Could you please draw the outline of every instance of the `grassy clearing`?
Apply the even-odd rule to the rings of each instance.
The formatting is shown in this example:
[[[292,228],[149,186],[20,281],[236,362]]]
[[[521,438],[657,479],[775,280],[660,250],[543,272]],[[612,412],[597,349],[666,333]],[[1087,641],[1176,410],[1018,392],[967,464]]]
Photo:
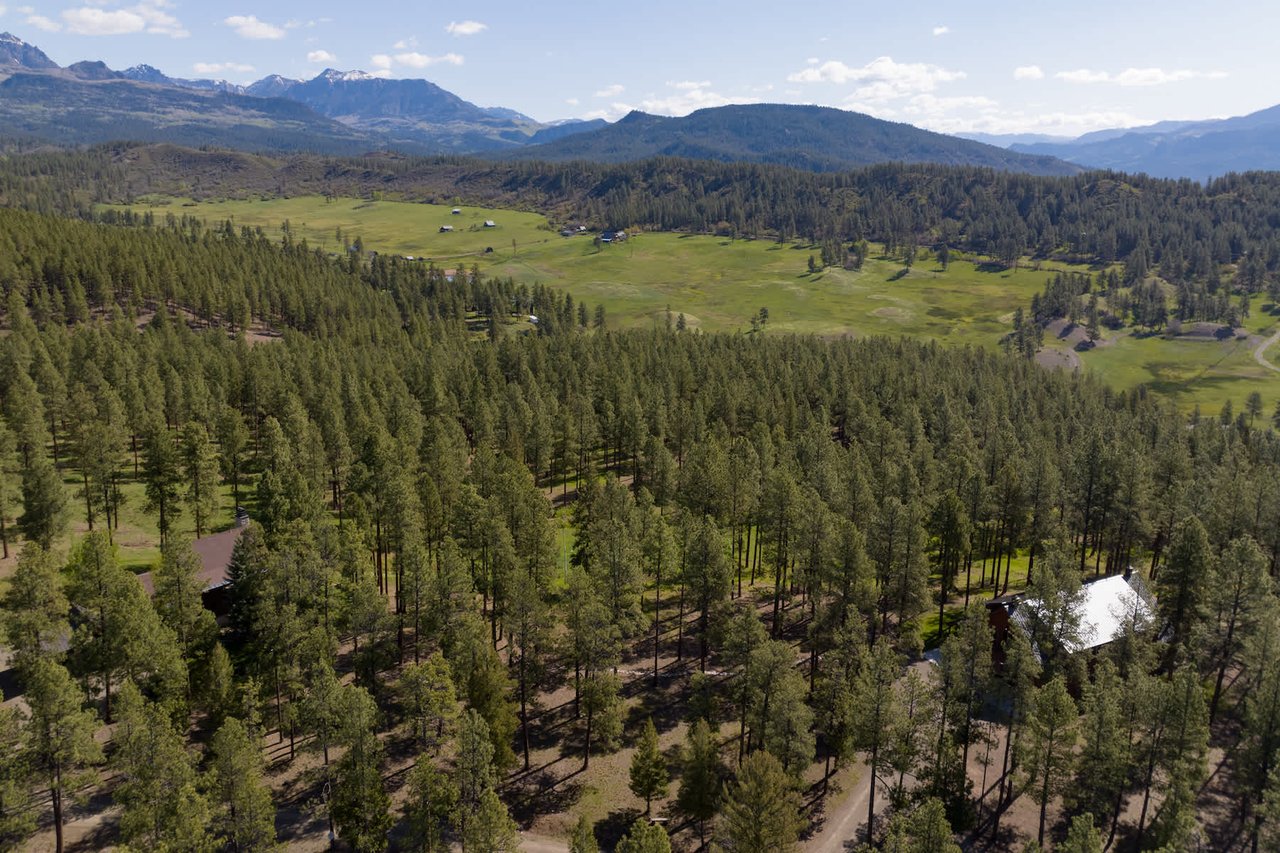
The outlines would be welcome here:
[[[124,480],[121,485],[122,502],[119,527],[111,533],[121,561],[128,570],[138,573],[150,570],[160,559],[158,521],[155,515],[144,511],[146,501],[144,483],[131,477],[131,465],[121,469]],[[67,503],[68,530],[52,544],[54,552],[65,556],[73,543],[79,542],[88,532],[79,476],[63,469]],[[221,485],[219,509],[204,535],[225,529],[233,524],[235,507],[230,485]],[[174,524],[174,535],[195,538],[194,523],[185,505],[181,515]],[[0,580],[11,574],[21,548],[21,542],[15,544],[11,539],[8,559],[0,561]],[[241,485],[242,504],[252,493],[252,486]],[[103,518],[100,513],[95,522],[95,530],[103,530]]]
[[[337,229],[350,241],[359,235],[367,249],[428,259],[445,268],[476,265],[487,274],[561,287],[579,300],[604,306],[612,327],[630,328],[662,325],[684,313],[688,326],[713,331],[745,331],[760,308],[768,308],[771,330],[820,335],[907,335],[953,344],[993,347],[1009,329],[1012,312],[1027,305],[1057,264],[1007,270],[956,260],[945,271],[928,257],[907,271],[895,260],[873,256],[859,272],[833,268],[810,275],[807,265],[812,246],[665,233],[641,234],[622,244],[596,246],[590,236],[561,237],[541,214],[464,206],[456,216],[447,205],[309,197],[197,203],[181,199],[145,199],[133,206],[134,211],[197,216],[212,225],[227,220],[277,233],[287,219],[294,236],[329,252],[342,251]],[[1238,409],[1249,392],[1259,390],[1269,411],[1280,397],[1280,374],[1258,364],[1251,355],[1256,342],[1134,336],[1128,330],[1108,334],[1109,344],[1079,355],[1079,362],[1119,389],[1145,384],[1189,412],[1195,405],[1214,413],[1230,398]],[[1271,334],[1277,319],[1264,307],[1249,319],[1248,330],[1255,336]],[[453,225],[453,233],[439,233],[441,225]],[[1268,356],[1280,361],[1280,345]],[[493,220],[496,228],[483,228],[484,220]]]
[[[286,220],[294,236],[327,251],[341,251],[337,229],[349,240],[359,235],[367,249],[428,259],[447,268],[475,264],[488,274],[562,287],[577,299],[604,305],[612,326],[644,327],[684,313],[689,326],[718,331],[745,330],[760,307],[769,308],[771,329],[826,335],[903,334],[991,347],[1007,329],[1007,316],[1043,285],[1044,273],[1026,269],[985,272],[970,262],[956,261],[945,272],[933,262],[923,262],[905,273],[899,263],[884,258],[870,258],[861,271],[835,269],[809,274],[810,246],[661,233],[635,235],[627,243],[597,246],[589,235],[562,238],[541,215],[505,210],[463,207],[457,216],[446,206],[398,202],[313,197],[196,203],[179,199],[148,199],[132,206],[136,212],[198,216],[212,225],[227,220],[277,233]],[[440,225],[453,225],[454,233],[439,233]],[[495,221],[495,229],[482,228],[485,220]]]
[[[1268,415],[1280,396],[1280,373],[1258,363],[1253,354],[1262,340],[1276,331],[1276,319],[1265,314],[1251,318],[1246,328],[1251,334],[1246,338],[1232,337],[1221,341],[1210,338],[1187,336],[1169,338],[1159,335],[1134,334],[1131,329],[1107,334],[1107,345],[1079,355],[1086,368],[1096,371],[1115,387],[1128,388],[1144,385],[1156,393],[1174,400],[1181,409],[1189,411],[1198,405],[1205,414],[1216,414],[1228,399],[1239,412],[1245,399],[1253,391],[1260,392]],[[1280,346],[1271,348],[1265,355],[1273,364],[1280,353]]]

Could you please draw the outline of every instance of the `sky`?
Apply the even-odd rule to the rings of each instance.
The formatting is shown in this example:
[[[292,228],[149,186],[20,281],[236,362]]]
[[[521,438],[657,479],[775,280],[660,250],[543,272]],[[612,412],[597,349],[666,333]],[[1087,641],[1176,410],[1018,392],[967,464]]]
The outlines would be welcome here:
[[[509,107],[543,121],[574,117],[616,119],[633,109],[673,116],[728,103],[775,102],[830,105],[946,132],[1078,134],[1102,128],[1240,115],[1280,103],[1280,52],[1274,45],[1280,11],[1277,0],[1217,0],[1213,3],[1139,0],[1004,0],[863,2],[859,0],[700,0],[628,2],[443,2],[255,0],[0,0],[0,28],[42,48],[59,64],[101,59],[116,70],[145,62],[174,77],[211,77],[246,83],[271,74],[307,79],[330,67],[400,78],[426,78],[478,105]]]

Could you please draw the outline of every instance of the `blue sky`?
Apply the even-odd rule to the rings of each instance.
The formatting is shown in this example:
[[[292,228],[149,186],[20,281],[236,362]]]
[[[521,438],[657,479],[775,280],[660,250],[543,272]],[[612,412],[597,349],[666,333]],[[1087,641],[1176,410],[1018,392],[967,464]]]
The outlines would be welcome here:
[[[340,2],[181,0],[0,0],[0,27],[42,48],[59,64],[99,58],[115,69],[146,62],[173,76],[217,77],[245,83],[273,73],[304,79],[328,67],[364,70],[391,77],[425,77],[479,105],[512,107],[541,120],[602,116],[613,120],[633,108],[670,115],[736,101],[814,103],[853,109],[942,131],[1074,133],[1157,121],[1237,115],[1280,103],[1280,52],[1274,47],[1280,8],[1274,0],[1195,2],[1130,0],[924,2],[705,0],[626,2]]]

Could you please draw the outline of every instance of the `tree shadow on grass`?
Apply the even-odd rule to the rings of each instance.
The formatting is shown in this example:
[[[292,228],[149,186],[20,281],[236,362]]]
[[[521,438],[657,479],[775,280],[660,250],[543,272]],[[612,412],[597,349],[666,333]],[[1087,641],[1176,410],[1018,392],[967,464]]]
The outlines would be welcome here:
[[[579,765],[567,775],[558,776],[548,767],[534,771],[510,783],[505,787],[504,796],[508,803],[511,816],[523,828],[528,829],[540,814],[568,813],[580,801],[585,786],[579,777],[582,772]]]
[[[639,808],[628,807],[613,810],[603,819],[596,824],[595,833],[602,849],[609,850],[614,848],[635,822],[643,816],[643,812]]]

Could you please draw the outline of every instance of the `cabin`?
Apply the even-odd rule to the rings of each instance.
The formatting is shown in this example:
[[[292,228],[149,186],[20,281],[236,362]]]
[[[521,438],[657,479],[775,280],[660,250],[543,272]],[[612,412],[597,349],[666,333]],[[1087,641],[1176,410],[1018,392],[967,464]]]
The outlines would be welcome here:
[[[235,524],[229,529],[195,540],[191,547],[201,561],[201,567],[197,574],[202,586],[202,604],[217,616],[226,616],[230,611],[230,582],[229,571],[235,546],[249,522],[248,512],[241,507],[237,507]],[[137,576],[149,596],[154,595],[154,579],[150,571]]]
[[[461,208],[455,207],[451,211],[451,215],[460,215],[462,212]]]
[[[453,226],[449,225],[442,225],[439,229],[439,233],[448,233],[454,230]]]
[[[1095,652],[1118,639],[1131,624],[1148,622],[1154,615],[1155,601],[1139,573],[1130,569],[1122,575],[1110,576],[1085,583],[1074,606],[1079,626],[1078,635],[1062,639],[1061,649],[1069,655]],[[1019,594],[997,598],[985,603],[993,635],[993,662],[997,668],[1003,667],[1005,642],[1011,631],[1018,630],[1031,634],[1041,607],[1040,601]],[[1035,648],[1036,657],[1043,657],[1044,650]]]
[[[485,220],[483,224],[483,228],[496,228],[496,223],[492,220]]]
[[[623,242],[627,240],[627,235],[625,231],[617,230],[619,231],[606,231],[601,234],[601,242],[608,243]]]

